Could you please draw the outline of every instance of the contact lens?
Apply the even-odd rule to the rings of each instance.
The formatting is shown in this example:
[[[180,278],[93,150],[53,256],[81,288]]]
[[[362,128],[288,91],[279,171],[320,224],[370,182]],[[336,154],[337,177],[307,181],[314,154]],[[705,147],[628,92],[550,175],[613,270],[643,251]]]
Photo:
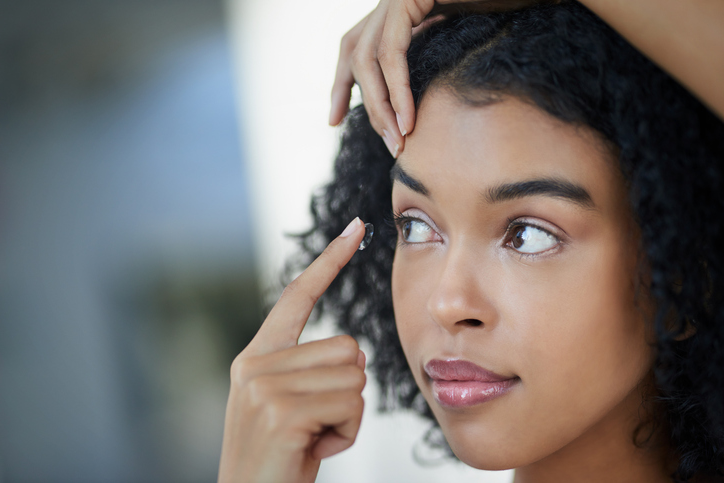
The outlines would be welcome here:
[[[373,224],[369,223],[365,223],[365,235],[363,239],[359,245],[358,250],[364,250],[370,243],[373,237],[374,233],[374,228]]]

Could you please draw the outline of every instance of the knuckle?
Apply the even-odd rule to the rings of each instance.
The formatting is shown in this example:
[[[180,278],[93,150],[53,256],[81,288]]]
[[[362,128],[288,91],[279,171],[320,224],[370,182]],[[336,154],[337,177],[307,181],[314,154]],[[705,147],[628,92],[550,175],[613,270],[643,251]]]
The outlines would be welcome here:
[[[350,58],[353,66],[357,68],[368,69],[372,66],[375,60],[374,56],[370,55],[370,51],[365,49],[359,45],[352,49],[350,54]]]
[[[361,57],[360,49],[358,48],[354,48],[349,55],[350,57],[350,61],[353,67],[353,70],[357,70],[359,67],[363,65]],[[359,76],[355,75],[355,79]]]
[[[280,298],[297,298],[301,297],[310,299],[313,304],[317,302],[317,298],[312,295],[306,290],[304,289],[303,280],[303,274],[294,280],[287,285],[283,291]],[[320,257],[324,255],[324,251],[320,256]]]
[[[371,95],[369,98],[363,99],[363,103],[366,111],[371,125],[375,131],[381,136],[382,130],[386,127],[379,121],[382,117],[378,108],[379,101],[373,100]]]
[[[390,46],[388,42],[382,39],[379,44],[377,48],[377,58],[381,64],[386,64],[393,58],[396,51]]]
[[[359,346],[357,342],[354,338],[349,335],[340,335],[335,338],[335,344],[342,354],[352,356],[354,356],[355,362],[359,350]]]
[[[346,398],[345,403],[350,412],[357,414],[362,413],[364,406],[364,400],[360,394],[356,392],[353,392]]]
[[[288,284],[284,289],[281,294],[280,299],[284,298],[288,298],[295,294],[299,289],[299,277],[297,277]]]
[[[366,376],[363,370],[356,366],[349,366],[347,378],[352,387],[356,391],[361,391],[364,387],[366,383]]]
[[[340,50],[343,54],[348,55],[354,51],[356,44],[356,40],[353,35],[353,31],[349,31],[345,34],[344,34],[340,42]]]
[[[239,385],[243,385],[250,378],[254,371],[252,358],[244,357],[241,355],[236,356],[231,365],[230,371],[232,384]]]
[[[434,3],[427,0],[404,0],[403,2],[404,8],[410,18],[415,24],[421,22],[431,10]]]
[[[428,6],[424,6],[422,2],[419,2],[415,0],[410,0],[406,2],[406,7],[409,14],[412,20],[416,23],[418,23],[422,21],[430,10],[431,8]]]
[[[382,102],[380,93],[370,85],[370,89],[367,90],[363,96],[363,103],[370,119],[370,122],[374,122],[375,117],[379,116],[379,104]]]

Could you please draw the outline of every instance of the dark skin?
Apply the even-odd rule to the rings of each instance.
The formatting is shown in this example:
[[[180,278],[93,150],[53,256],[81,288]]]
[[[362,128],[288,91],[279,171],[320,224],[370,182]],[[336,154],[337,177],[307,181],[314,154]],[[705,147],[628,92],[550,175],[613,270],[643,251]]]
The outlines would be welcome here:
[[[351,446],[357,435],[364,405],[361,393],[366,381],[364,371],[365,357],[354,339],[346,335],[297,345],[297,341],[316,301],[355,252],[365,232],[363,223],[357,217],[348,227],[307,270],[288,286],[252,341],[235,359],[231,368],[231,385],[225,420],[224,434],[218,482],[314,482],[322,459],[335,454]]]
[[[486,107],[469,107],[442,88],[426,92],[419,110],[419,122],[397,164],[407,178],[398,176],[393,186],[393,209],[412,220],[402,228],[393,266],[392,289],[398,332],[411,370],[456,456],[472,467],[491,470],[516,468],[515,483],[575,481],[669,482],[665,444],[653,451],[637,448],[632,442],[653,360],[648,323],[652,308],[636,296],[637,260],[636,228],[628,207],[625,187],[612,156],[592,131],[567,125],[512,97]],[[436,397],[434,387],[422,368],[432,359],[465,359],[503,376],[517,378],[513,390],[499,398],[463,409],[445,407]],[[497,186],[536,179],[557,179],[582,189],[588,196],[551,189],[508,199],[491,196]],[[511,226],[529,235],[522,243],[511,236]]]

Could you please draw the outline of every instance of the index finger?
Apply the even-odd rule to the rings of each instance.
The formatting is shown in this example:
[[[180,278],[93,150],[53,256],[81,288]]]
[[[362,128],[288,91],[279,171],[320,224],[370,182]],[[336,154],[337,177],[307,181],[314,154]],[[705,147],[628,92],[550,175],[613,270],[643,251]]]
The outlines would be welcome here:
[[[388,88],[390,102],[397,117],[400,132],[403,136],[412,131],[415,123],[415,108],[410,86],[407,59],[407,53],[411,40],[413,28],[419,26],[434,6],[435,2],[431,0],[407,0],[394,3],[388,11],[378,50],[378,61]]]
[[[331,105],[329,121],[329,125],[336,126],[341,122],[348,111],[351,98],[351,90],[355,81],[351,68],[351,62],[352,54],[359,40],[361,34],[371,14],[368,14],[349,31],[344,35],[340,44],[340,51],[333,85],[331,95]]]
[[[298,339],[315,304],[340,271],[349,261],[357,250],[365,233],[365,226],[359,218],[355,218],[336,239],[332,241],[322,253],[307,269],[288,285],[262,325],[257,334],[249,345],[255,354],[264,354],[291,347],[297,344]]]

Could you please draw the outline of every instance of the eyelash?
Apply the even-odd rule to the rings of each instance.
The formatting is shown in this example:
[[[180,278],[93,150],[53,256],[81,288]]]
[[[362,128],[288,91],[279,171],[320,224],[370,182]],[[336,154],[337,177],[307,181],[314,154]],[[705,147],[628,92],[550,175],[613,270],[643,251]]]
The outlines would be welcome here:
[[[506,220],[507,225],[504,236],[504,246],[510,248],[518,254],[521,258],[535,258],[555,249],[560,246],[563,242],[560,237],[555,235],[549,230],[535,223],[525,222],[519,221],[520,217],[512,218]],[[514,249],[511,244],[514,230],[520,227],[532,227],[545,233],[552,237],[558,242],[554,247],[538,253],[530,253],[520,252]],[[392,215],[391,225],[397,230],[398,234],[398,246],[413,245],[417,243],[406,242],[399,234],[401,233],[405,223],[412,221],[418,221],[430,225],[428,222],[418,217],[409,216],[399,211],[394,211]]]

